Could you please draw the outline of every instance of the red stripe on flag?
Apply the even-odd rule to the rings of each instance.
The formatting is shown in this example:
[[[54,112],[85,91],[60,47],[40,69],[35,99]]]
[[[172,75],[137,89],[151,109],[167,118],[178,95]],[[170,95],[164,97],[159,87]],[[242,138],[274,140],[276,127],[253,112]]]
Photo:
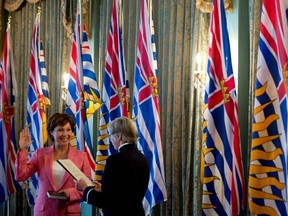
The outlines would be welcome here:
[[[269,45],[269,47],[271,47],[275,54],[276,56],[277,54],[277,45],[275,40],[268,31],[265,25],[261,25],[261,32],[260,30],[261,34],[262,34]]]
[[[215,107],[219,106],[218,105],[223,103],[223,94],[221,90],[221,89],[213,93],[213,95],[210,95],[208,103],[208,109],[211,110]]]
[[[284,98],[285,98],[287,93],[285,87],[285,85],[283,81],[281,81],[281,82],[278,89],[278,93],[279,101],[280,101]]]
[[[151,92],[151,87],[148,85],[144,86],[143,86],[139,92],[139,104],[140,104],[149,97],[151,97],[152,91]]]
[[[282,25],[283,25],[281,18],[282,18],[281,10],[280,1],[268,1],[270,2],[265,1],[264,3],[266,10],[267,13],[273,25],[278,25],[276,26],[278,27],[274,28],[276,35],[275,34],[276,38],[275,38],[277,45],[278,43],[278,52],[276,53],[278,57],[279,61],[282,67],[286,62],[287,58],[287,56],[283,39],[283,32],[284,30]],[[274,10],[270,10],[270,8],[276,8],[274,12]],[[275,12],[276,10],[276,14]]]

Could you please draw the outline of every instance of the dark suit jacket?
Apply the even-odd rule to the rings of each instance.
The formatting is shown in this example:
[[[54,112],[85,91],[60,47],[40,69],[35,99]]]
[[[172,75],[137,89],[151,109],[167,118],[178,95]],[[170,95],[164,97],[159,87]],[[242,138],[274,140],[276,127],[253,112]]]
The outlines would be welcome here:
[[[83,199],[89,204],[102,208],[104,211],[105,215],[114,216],[118,216],[122,215],[129,216],[143,216],[145,215],[142,203],[146,191],[148,186],[150,172],[148,162],[144,155],[138,150],[135,144],[130,144],[120,148],[120,152],[108,157],[102,179],[102,192],[98,192],[90,188],[86,188],[84,192]]]

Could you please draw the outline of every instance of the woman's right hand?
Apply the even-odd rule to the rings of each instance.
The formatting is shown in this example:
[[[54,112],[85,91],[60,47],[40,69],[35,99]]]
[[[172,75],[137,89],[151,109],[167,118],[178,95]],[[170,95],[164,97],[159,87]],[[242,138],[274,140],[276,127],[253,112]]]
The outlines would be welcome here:
[[[30,134],[29,129],[29,127],[25,127],[21,132],[20,134],[19,145],[21,151],[23,150],[27,150],[31,144],[32,143]]]

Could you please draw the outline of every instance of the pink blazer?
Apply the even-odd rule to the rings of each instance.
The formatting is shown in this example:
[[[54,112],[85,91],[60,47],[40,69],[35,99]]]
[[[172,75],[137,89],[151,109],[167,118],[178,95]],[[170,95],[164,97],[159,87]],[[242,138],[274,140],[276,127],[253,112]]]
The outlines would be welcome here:
[[[38,193],[35,204],[34,209],[34,216],[69,215],[80,215],[80,200],[82,197],[82,192],[77,191],[72,177],[66,171],[60,185],[59,190],[68,189],[70,193],[70,197],[69,201],[58,200],[56,199],[51,199],[47,197],[47,191],[49,190],[56,191],[56,185],[54,180],[52,171],[53,159],[53,146],[41,148],[36,151],[28,162],[27,161],[28,150],[26,151],[18,151],[16,160],[15,165],[15,177],[17,181],[24,181],[31,177],[36,171],[38,175]],[[91,180],[91,169],[87,158],[86,153],[73,149],[70,145],[68,154],[68,158],[73,161],[84,174]]]

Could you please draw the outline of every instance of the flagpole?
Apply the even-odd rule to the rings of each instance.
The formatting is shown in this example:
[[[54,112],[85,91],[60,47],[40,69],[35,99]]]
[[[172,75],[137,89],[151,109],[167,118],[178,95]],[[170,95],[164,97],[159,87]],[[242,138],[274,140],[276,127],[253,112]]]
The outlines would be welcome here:
[[[39,57],[41,55],[39,54],[40,48],[40,25],[41,15],[40,17],[42,10],[41,9],[41,0],[39,4],[40,4],[40,6],[38,6],[37,16],[38,14],[39,16],[39,25],[38,34],[39,36],[37,44],[38,42],[38,49],[39,47],[38,52]]]
[[[151,15],[152,13],[152,7],[151,3],[152,5],[151,0],[147,0],[148,12],[149,23],[151,26],[151,23],[150,23],[152,19]]]
[[[78,0],[79,13],[80,17],[80,34],[79,35],[81,45],[82,43],[82,34],[83,28],[82,13],[82,0]],[[77,17],[76,18],[77,20]]]
[[[119,25],[121,28],[121,30],[122,34],[123,34],[123,27],[124,28],[122,24],[123,24],[123,16],[122,9],[123,11],[122,4],[122,0],[117,1],[119,2],[119,15],[118,13],[119,17]],[[122,41],[122,36],[124,35],[122,35],[121,34],[121,39]]]
[[[11,15],[9,11],[9,14],[7,22],[7,27],[6,31],[8,31],[10,29],[11,19]]]
[[[10,210],[9,212],[10,206],[10,198],[9,196],[6,202],[7,210],[7,216],[10,216]],[[6,32],[10,30],[11,20],[11,15],[9,11],[9,13],[7,23],[7,27]],[[4,59],[4,56],[3,57]]]

